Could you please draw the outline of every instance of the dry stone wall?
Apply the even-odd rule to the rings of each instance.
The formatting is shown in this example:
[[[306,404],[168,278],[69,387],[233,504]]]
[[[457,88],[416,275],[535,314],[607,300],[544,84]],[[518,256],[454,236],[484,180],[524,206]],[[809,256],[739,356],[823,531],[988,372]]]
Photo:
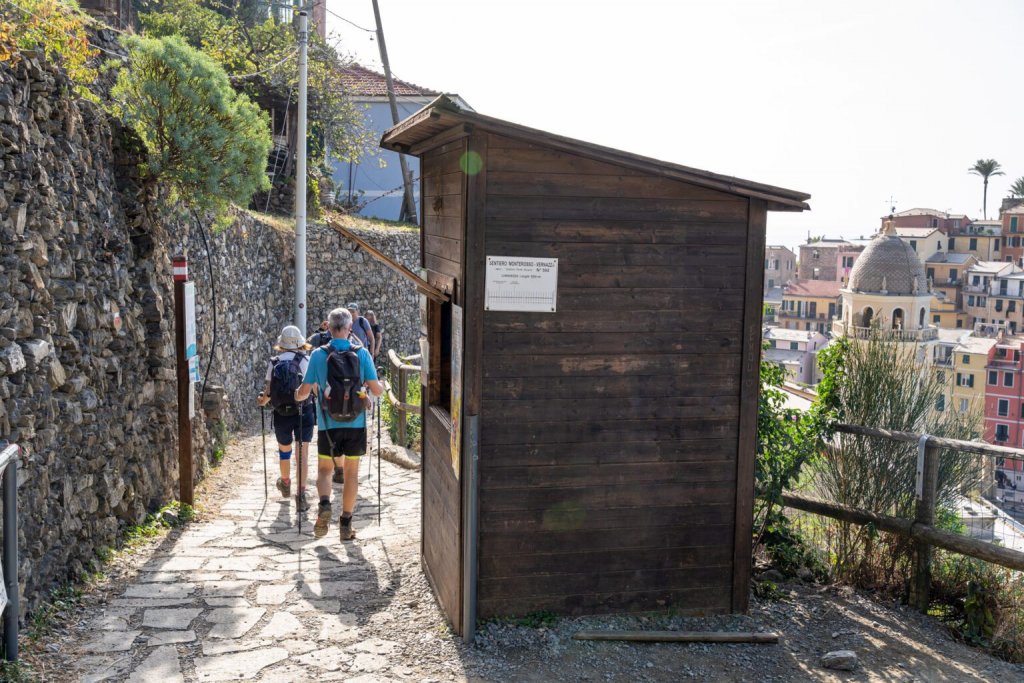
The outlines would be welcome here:
[[[353,244],[326,224],[310,224],[307,231],[308,277],[307,296],[309,307],[308,321],[311,327],[324,318],[330,309],[354,301],[360,304],[363,313],[373,309],[384,331],[384,349],[392,348],[403,354],[417,353],[419,333],[419,296],[414,286],[404,278],[360,250],[355,250]],[[415,272],[420,271],[419,231],[409,228],[349,228],[356,234],[373,246]]]
[[[198,348],[204,377],[211,357],[204,405],[198,409],[193,432],[198,477],[202,475],[216,446],[214,433],[258,425],[255,402],[276,335],[291,319],[294,285],[294,233],[240,212],[229,229],[210,235],[208,218],[158,209],[151,190],[137,177],[141,145],[130,130],[121,129],[100,107],[75,98],[65,76],[33,57],[15,64],[0,63],[0,443],[17,442],[23,449],[18,478],[20,572],[23,610],[32,609],[55,583],[75,578],[89,568],[100,548],[115,545],[118,533],[176,497],[178,483],[173,301],[171,255],[186,254],[196,286]],[[390,271],[354,252],[324,225],[309,226],[310,324],[329,307],[355,299],[382,311],[390,342],[406,351],[415,347],[418,307],[415,290]],[[413,231],[369,231],[362,236],[412,267],[418,262],[418,234]],[[214,294],[217,314],[214,340]]]

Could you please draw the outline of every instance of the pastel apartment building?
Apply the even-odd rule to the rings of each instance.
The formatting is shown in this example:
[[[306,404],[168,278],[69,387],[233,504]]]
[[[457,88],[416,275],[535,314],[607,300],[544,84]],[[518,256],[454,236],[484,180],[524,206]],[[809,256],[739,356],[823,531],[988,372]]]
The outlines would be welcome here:
[[[982,325],[991,328],[990,332],[994,334],[995,330],[1005,326],[1005,318],[1002,314],[1009,305],[1005,302],[1000,305],[1003,309],[997,316],[994,311],[994,302],[990,303],[993,293],[992,283],[1002,276],[1021,272],[1014,264],[1003,261],[980,261],[967,270],[963,287],[964,310],[971,327]],[[1005,286],[997,285],[995,292],[1009,292],[1009,282]],[[1003,293],[1002,299],[1011,298]]]
[[[972,324],[964,310],[963,285],[968,270],[979,262],[973,255],[944,252],[937,252],[925,261],[927,278],[932,282],[933,294],[931,309],[931,322],[941,328],[952,329],[972,329]]]
[[[922,260],[926,260],[935,254],[947,251],[947,239],[945,233],[936,228],[900,227],[896,226],[895,230],[897,235],[915,251]]]
[[[883,216],[880,221],[883,228],[886,221],[891,219],[897,228],[935,228],[947,234],[961,230],[972,222],[965,214],[954,214],[926,208],[913,208],[895,213],[890,216]]]
[[[831,329],[831,321],[842,313],[841,306],[840,283],[834,280],[809,280],[799,279],[792,282],[784,288],[782,305],[778,314],[779,326],[786,329],[796,330],[825,332]]]
[[[980,261],[1003,261],[1002,242],[1002,231],[1001,222],[997,220],[989,221],[975,221],[961,231],[949,234],[947,241],[947,251],[973,255]]]
[[[775,288],[781,288],[797,277],[797,259],[796,254],[785,246],[777,245],[766,245],[765,261],[764,291],[767,292]]]
[[[1024,199],[1022,203],[1011,206],[1001,212],[1001,227],[1004,240],[1003,252],[1004,260],[1010,261],[1018,265],[1023,265],[1024,255]]]
[[[799,260],[798,277],[802,280],[838,280],[838,252],[853,246],[844,239],[820,238],[799,246]]]
[[[818,330],[807,331],[779,328],[770,328],[764,331],[763,339],[770,347],[764,351],[764,360],[782,365],[789,381],[805,384],[814,384],[817,380],[817,365],[816,360],[817,352],[828,344],[828,338]]]

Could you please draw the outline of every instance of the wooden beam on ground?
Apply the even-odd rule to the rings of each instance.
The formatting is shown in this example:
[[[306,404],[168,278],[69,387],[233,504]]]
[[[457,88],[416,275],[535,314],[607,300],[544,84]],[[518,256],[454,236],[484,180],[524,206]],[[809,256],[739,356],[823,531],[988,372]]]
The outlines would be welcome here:
[[[580,631],[572,637],[577,640],[656,642],[677,642],[690,643],[695,642],[718,643],[745,643],[774,644],[778,642],[779,634],[771,632],[695,632],[673,631],[629,631],[596,630],[592,631]]]

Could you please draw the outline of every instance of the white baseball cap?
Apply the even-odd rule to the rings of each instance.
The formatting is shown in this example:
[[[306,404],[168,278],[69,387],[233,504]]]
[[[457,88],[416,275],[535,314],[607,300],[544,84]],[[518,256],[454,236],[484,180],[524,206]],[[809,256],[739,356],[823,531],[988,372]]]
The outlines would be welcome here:
[[[306,341],[298,327],[290,325],[284,327],[277,341],[276,348],[283,351],[288,351],[305,350],[312,347]]]

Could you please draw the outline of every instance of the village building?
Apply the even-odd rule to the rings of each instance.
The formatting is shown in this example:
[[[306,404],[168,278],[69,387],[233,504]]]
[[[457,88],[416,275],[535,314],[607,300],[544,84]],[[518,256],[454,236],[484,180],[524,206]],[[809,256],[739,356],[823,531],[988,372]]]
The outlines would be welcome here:
[[[937,253],[946,252],[947,242],[945,233],[936,228],[896,227],[896,234],[903,240],[925,261]]]
[[[828,338],[818,330],[810,331],[795,330],[775,327],[766,329],[762,339],[770,346],[765,350],[763,358],[767,361],[780,364],[784,368],[788,380],[802,384],[816,384],[817,352],[828,344]]]
[[[1010,274],[1020,271],[1013,264],[1002,261],[979,261],[967,270],[963,286],[964,310],[970,325],[973,328],[979,325],[987,326],[991,329],[982,330],[993,335],[997,328],[1004,326],[1002,319],[991,315],[988,306],[990,294],[990,285],[995,278],[1004,274]]]
[[[353,209],[360,215],[392,220],[400,220],[404,200],[402,172],[398,153],[381,147],[357,162],[332,159],[331,163],[336,202]],[[388,96],[388,87],[385,75],[357,64],[351,64],[344,72],[344,84],[346,92],[356,107],[363,111],[364,125],[374,133],[373,137],[377,139],[394,124]],[[398,79],[392,79],[399,120],[403,120],[434,100],[441,93]],[[405,155],[418,214],[422,209],[420,202],[420,161],[415,155]],[[448,95],[462,107],[471,110],[468,104],[456,95]]]
[[[992,278],[989,284],[987,302],[987,311],[984,322],[991,321],[1004,323],[1008,334],[1015,334],[1020,331],[1024,331],[1024,273],[1017,266],[1013,265],[1009,272],[1004,272]]]
[[[1001,212],[1001,228],[1004,239],[1003,251],[1004,259],[1010,261],[1019,266],[1024,266],[1024,202],[1009,207]]]
[[[1001,222],[997,220],[975,221],[965,228],[958,232],[949,234],[947,241],[947,251],[973,255],[980,261],[1003,261],[1002,248],[1002,231]]]
[[[865,339],[875,334],[881,334],[895,341],[911,343],[927,343],[937,340],[937,328],[931,325],[927,316],[932,297],[923,262],[912,248],[896,234],[895,226],[888,222],[884,230],[874,237],[855,264],[846,287],[841,290],[842,306],[840,319],[836,320],[832,328],[835,334],[857,339]]]
[[[946,234],[956,232],[971,224],[972,220],[963,214],[954,214],[927,208],[914,208],[895,213],[881,218],[881,227],[884,227],[886,221],[891,220],[896,228],[936,228]]]
[[[850,243],[849,245],[845,245],[836,250],[836,281],[845,285],[854,266],[857,259],[863,251],[866,245],[866,241],[865,244]]]
[[[951,386],[949,408],[963,415],[973,413],[979,416],[983,414],[985,403],[985,366],[987,365],[989,353],[995,344],[995,339],[976,335],[968,332],[955,344],[949,364],[949,379]]]
[[[972,329],[972,324],[964,310],[963,285],[967,270],[977,264],[977,259],[973,255],[944,252],[937,252],[925,261],[926,274],[932,285],[933,296],[930,314],[932,323],[940,328],[955,329]]]
[[[799,258],[798,277],[802,280],[824,280],[837,281],[838,259],[838,252],[844,248],[849,247],[850,243],[843,239],[823,238],[817,238],[799,246]]]
[[[783,287],[796,277],[797,269],[797,261],[796,254],[787,247],[780,245],[768,245],[766,249],[764,290],[766,294],[771,289]]]
[[[778,322],[781,327],[794,330],[815,331],[826,333],[830,328],[832,320],[841,313],[840,283],[834,280],[811,280],[797,279],[784,288],[782,306],[778,314]]]
[[[767,290],[764,294],[763,300],[764,310],[762,323],[767,326],[774,326],[779,324],[779,314],[783,304],[784,288],[779,286]]]

